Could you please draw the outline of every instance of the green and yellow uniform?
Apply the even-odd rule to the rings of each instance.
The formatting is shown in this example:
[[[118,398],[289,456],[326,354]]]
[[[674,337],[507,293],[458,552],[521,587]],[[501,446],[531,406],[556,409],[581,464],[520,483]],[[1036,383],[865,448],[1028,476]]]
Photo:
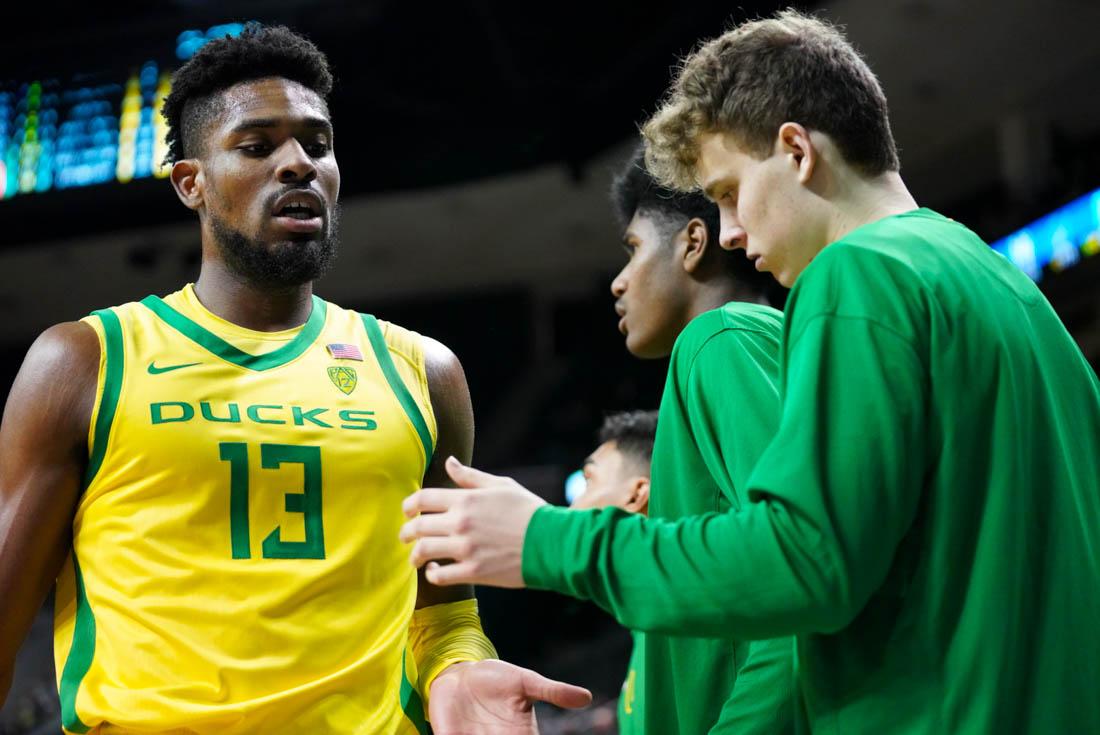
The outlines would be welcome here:
[[[402,499],[419,488],[436,439],[419,335],[313,298],[311,316],[301,328],[272,333],[256,332],[228,323],[204,309],[190,286],[163,299],[155,297],[97,312],[85,320],[101,338],[100,378],[89,436],[89,470],[73,523],[73,552],[57,582],[55,647],[64,727],[70,733],[424,733],[414,665],[405,653],[417,579],[399,535]]]
[[[645,634],[631,631],[633,643],[626,676],[621,688],[617,711],[618,735],[642,735],[645,731],[645,716],[638,693],[645,691],[645,657],[644,652]]]
[[[650,518],[675,519],[710,512],[726,512],[748,504],[748,481],[751,471],[776,432],[779,420],[779,351],[783,325],[783,314],[767,306],[736,302],[700,315],[689,323],[675,342],[660,408],[651,469]],[[792,638],[757,642],[638,631],[619,712],[622,733],[709,733],[727,735],[781,735],[792,729],[794,692],[793,663],[794,644]]]
[[[802,729],[829,735],[1043,733],[1100,733],[1100,553],[1100,382],[1049,304],[1030,280],[963,226],[924,208],[859,227],[824,249],[798,278],[787,304],[781,367],[782,413],[778,431],[749,477],[749,504],[736,509],[672,521],[541,508],[531,520],[523,549],[523,575],[528,585],[594,600],[631,629],[750,639],[797,633],[797,671]]]

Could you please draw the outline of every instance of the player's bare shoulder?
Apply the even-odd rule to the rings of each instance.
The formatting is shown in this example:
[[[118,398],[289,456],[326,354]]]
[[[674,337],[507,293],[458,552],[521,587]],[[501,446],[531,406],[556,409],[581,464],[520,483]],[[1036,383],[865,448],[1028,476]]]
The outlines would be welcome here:
[[[436,482],[449,483],[442,461],[452,455],[466,462],[472,457],[474,436],[474,419],[471,399],[466,377],[460,361],[452,350],[437,340],[422,336],[422,348],[430,398],[438,429],[438,440],[428,475]]]
[[[460,360],[451,349],[442,343],[430,337],[421,336],[426,378],[428,383],[430,398],[437,420],[442,422],[450,418],[465,420],[467,415],[472,428],[472,409],[466,377]]]
[[[60,438],[75,437],[82,439],[86,434],[94,403],[99,370],[101,349],[98,335],[90,325],[82,322],[63,322],[50,327],[41,333],[29,349],[11,389],[5,411],[5,421],[16,416],[30,417],[50,423]]]
[[[425,336],[421,336],[421,345],[424,357],[425,371],[433,403],[435,403],[437,392],[445,392],[456,389],[468,392],[464,370],[458,358],[452,350],[444,344],[432,338]]]

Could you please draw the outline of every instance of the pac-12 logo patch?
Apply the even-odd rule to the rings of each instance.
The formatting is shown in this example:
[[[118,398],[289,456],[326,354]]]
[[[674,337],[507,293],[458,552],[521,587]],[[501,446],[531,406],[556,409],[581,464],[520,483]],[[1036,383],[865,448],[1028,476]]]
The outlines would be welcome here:
[[[341,366],[337,366],[327,368],[328,376],[336,387],[345,394],[351,394],[357,385],[357,374],[354,368]]]

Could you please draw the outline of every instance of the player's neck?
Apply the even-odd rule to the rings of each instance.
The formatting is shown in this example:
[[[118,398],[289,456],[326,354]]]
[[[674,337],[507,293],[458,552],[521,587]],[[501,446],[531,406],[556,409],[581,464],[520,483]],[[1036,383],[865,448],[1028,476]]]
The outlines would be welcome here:
[[[844,196],[836,202],[830,225],[829,242],[835,242],[851,231],[864,225],[917,208],[917,204],[897,172],[888,172],[873,178],[867,178],[852,176],[845,183]]]
[[[736,288],[728,279],[724,278],[716,281],[697,284],[693,298],[689,301],[685,326],[701,314],[721,307],[730,301],[741,300]]]
[[[312,308],[312,282],[283,288],[260,287],[243,282],[219,263],[204,262],[194,288],[196,296],[203,306],[218,317],[237,325],[251,330],[273,332],[301,326],[309,318]]]

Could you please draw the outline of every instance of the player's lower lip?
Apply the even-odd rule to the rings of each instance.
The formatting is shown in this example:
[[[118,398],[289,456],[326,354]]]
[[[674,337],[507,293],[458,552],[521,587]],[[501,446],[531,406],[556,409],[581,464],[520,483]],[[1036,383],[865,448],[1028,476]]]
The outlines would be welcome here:
[[[316,233],[321,231],[323,227],[323,220],[320,216],[316,216],[306,219],[302,219],[284,216],[274,216],[273,219],[278,226],[290,232],[297,233]]]
[[[762,255],[756,258],[754,263],[756,270],[761,272],[766,270],[766,262]]]
[[[627,333],[626,321],[626,317],[624,316],[618,321],[618,328],[621,334],[626,335]]]

